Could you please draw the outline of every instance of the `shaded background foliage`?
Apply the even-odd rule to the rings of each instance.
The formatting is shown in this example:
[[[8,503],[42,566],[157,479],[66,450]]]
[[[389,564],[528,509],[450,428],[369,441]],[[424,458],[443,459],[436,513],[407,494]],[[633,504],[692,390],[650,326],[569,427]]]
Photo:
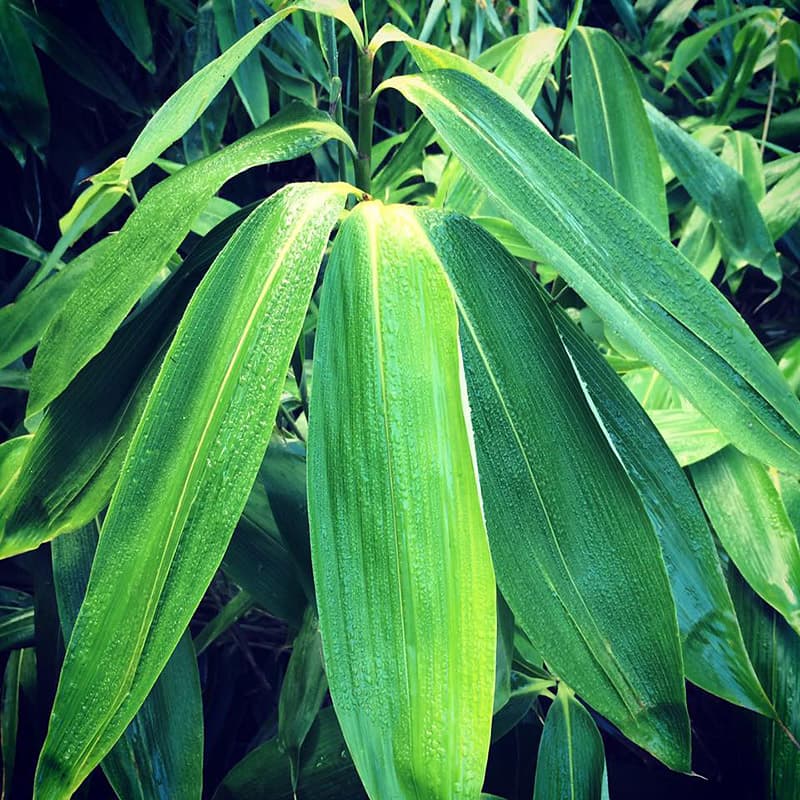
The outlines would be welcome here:
[[[205,32],[208,50],[199,49],[200,25],[196,4],[188,0],[145,3],[153,54],[135,54],[109,22],[109,3],[1,1],[4,12],[16,15],[34,43],[46,91],[48,113],[41,113],[32,133],[19,129],[12,108],[0,108],[0,225],[24,235],[49,252],[59,241],[58,222],[83,190],[85,180],[125,154],[153,111],[205,61],[217,53],[216,31]],[[692,71],[664,92],[664,69],[683,40],[751,4],[653,2],[585,2],[580,23],[609,30],[627,53],[644,97],[673,119],[698,118],[749,132],[760,142],[766,130],[766,161],[800,148],[798,36],[795,28],[781,68],[768,66],[746,75],[732,27],[711,42]],[[229,611],[238,594],[235,567],[219,573],[191,624],[197,637],[218,613],[232,613],[221,635],[199,658],[205,721],[204,783],[209,796],[232,766],[276,732],[279,695],[297,625],[265,612],[258,600]],[[754,716],[689,686],[689,701],[695,744],[695,770],[707,780],[673,774],[596,717],[604,739],[613,797],[758,797],[760,782],[752,753]],[[3,643],[2,667],[15,647],[37,646],[36,688],[21,694],[18,752],[10,797],[25,797],[44,733],[64,647],[54,597],[48,545],[37,551],[0,564],[0,584],[27,593],[8,605],[13,610],[35,603],[35,626],[27,616]],[[526,14],[536,7],[543,20],[566,26],[570,8],[561,2],[513,3],[500,0],[495,4],[366,3],[371,32],[386,20],[463,54],[476,55],[503,37],[526,29]],[[721,260],[713,279],[771,351],[793,342],[800,331],[800,235],[795,224],[778,242],[784,281],[774,297],[775,283],[757,268],[729,272]],[[492,745],[484,790],[510,799],[532,796],[536,755],[548,701],[538,699],[519,724]],[[331,151],[325,157],[255,168],[225,184],[221,196],[243,207],[292,181],[331,177]],[[289,96],[304,96],[326,108],[331,94],[285,41],[268,47],[282,62],[263,56],[273,111]],[[195,131],[166,154],[185,163],[251,130],[253,124],[235,88],[228,84],[217,104],[205,144]],[[573,150],[575,127],[569,96],[569,61],[565,52],[536,109],[550,131]],[[14,366],[18,374],[0,394],[0,440],[22,433],[25,397],[13,380],[23,381],[33,356],[29,353]],[[37,261],[0,249],[0,306],[12,301],[37,268]],[[356,100],[354,51],[345,41],[340,52],[345,125],[353,131]],[[136,202],[126,195],[108,216],[84,234],[71,256],[120,226]],[[405,130],[413,120],[406,106],[382,105],[377,118],[379,139]],[[682,186],[675,186],[667,198],[675,220],[684,223],[693,200]],[[305,529],[305,508],[302,502],[288,518],[266,521],[268,527]],[[98,769],[80,796],[104,798],[111,791]],[[153,166],[134,183],[140,197],[164,174]],[[409,183],[412,197],[433,192],[424,175]],[[377,67],[388,76],[400,63],[387,54]],[[559,296],[564,306],[580,305],[569,290]],[[181,250],[186,255],[198,239],[191,235]],[[200,11],[213,23],[213,10],[207,2]],[[283,427],[290,432],[296,419],[286,413]],[[262,3],[251,3],[258,18],[266,13]],[[797,10],[787,1],[785,15],[790,20]],[[461,7],[461,24],[454,24],[455,5]]]

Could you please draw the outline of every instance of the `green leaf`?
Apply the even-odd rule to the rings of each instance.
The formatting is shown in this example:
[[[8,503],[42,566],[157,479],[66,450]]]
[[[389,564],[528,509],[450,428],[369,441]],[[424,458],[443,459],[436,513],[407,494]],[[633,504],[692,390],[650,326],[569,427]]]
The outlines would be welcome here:
[[[665,238],[669,237],[666,197],[658,152],[633,71],[620,47],[608,33],[599,29],[578,27],[570,45],[572,73],[573,109],[580,158],[629,201]]]
[[[499,586],[516,620],[554,673],[567,682],[625,734],[675,769],[689,769],[689,731],[676,612],[659,544],[646,511],[587,403],[544,301],[532,277],[483,230],[460,215],[420,211],[418,217],[452,283],[462,324],[460,334],[487,528]],[[525,368],[520,370],[519,353],[525,353]]]
[[[0,521],[5,516],[7,507],[14,483],[17,478],[23,464],[32,439],[32,435],[13,437],[0,444]]]
[[[737,13],[706,26],[697,33],[681,39],[672,56],[664,84],[665,90],[673,86],[686,71],[702,54],[709,42],[723,29],[746,18],[771,11],[765,6],[756,6]]]
[[[293,102],[263,126],[219,152],[191,164],[152,188],[97,262],[89,271],[44,334],[32,371],[28,415],[37,412],[60,394],[83,366],[102,348],[151,282],[168,261],[188,232],[193,222],[222,184],[235,175],[256,165],[295,158],[308,152],[331,138],[349,142],[347,134],[324,113]]]
[[[659,369],[738,446],[789,470],[800,468],[800,405],[778,373],[776,366],[744,322],[722,296],[616,192],[540,128],[535,118],[468,74],[445,70],[393,79],[382,85],[396,88],[421,108],[445,141],[502,208],[510,221],[634,351]]]
[[[364,800],[365,795],[332,708],[325,708],[320,714],[309,733],[300,760],[298,787],[293,791],[288,758],[280,749],[277,739],[273,739],[256,748],[230,770],[213,795],[213,800],[252,800],[263,795],[267,786],[270,800],[296,800],[301,797],[316,800]]]
[[[763,796],[769,800],[794,800],[800,793],[800,747],[788,737],[784,724],[796,739],[800,734],[800,638],[774,610],[753,593],[743,578],[732,568],[730,577],[731,589],[747,644],[757,671],[776,709],[780,722],[760,717],[748,720],[756,755],[751,766],[762,778]]]
[[[703,415],[694,408],[672,408],[668,409],[651,409],[646,411],[669,447],[680,466],[684,467],[707,458],[722,449],[729,444],[729,439]]]
[[[144,0],[98,0],[98,4],[103,15],[114,32],[127,48],[145,68],[151,73],[155,72],[152,35],[145,6]]]
[[[781,282],[781,270],[775,255],[773,243],[763,218],[743,176],[651,105],[647,104],[646,110],[660,150],[680,181],[698,205],[709,215],[730,255],[742,263],[749,263],[759,267],[765,275],[777,283]]]
[[[591,716],[566,685],[561,683],[555,700],[548,711],[536,761],[534,800],[600,800],[606,778],[605,754],[601,736]]]
[[[756,460],[729,447],[709,458],[691,467],[691,475],[708,516],[728,555],[756,593],[783,615],[791,627],[800,635],[800,545],[779,493],[767,468]]]
[[[661,54],[671,39],[681,27],[699,0],[669,0],[661,9],[652,22],[644,39],[644,48],[654,61]]]
[[[142,800],[164,796],[186,800],[200,798],[202,782],[203,742],[203,720],[200,684],[194,649],[188,633],[183,637],[138,713],[115,746],[102,762],[102,768],[120,800]],[[52,546],[53,572],[60,622],[65,641],[69,639],[85,593],[98,539],[95,525],[91,524],[69,536],[59,538]]]
[[[636,399],[608,365],[594,346],[562,312],[554,316],[559,332],[573,361],[583,387],[608,437],[644,502],[661,544],[677,608],[686,677],[697,685],[730,701],[771,716],[774,712],[761,687],[750,663],[713,539],[699,502],[683,472]]]
[[[0,701],[0,741],[3,771],[0,795],[4,798],[11,798],[17,751],[20,711],[20,705],[24,694],[35,694],[32,690],[35,679],[35,649],[16,649],[9,654],[2,680],[2,697]]]
[[[142,704],[180,638],[222,558],[266,450],[290,358],[303,321],[323,251],[350,187],[342,184],[289,185],[258,207],[221,252],[193,297],[171,345],[129,449],[104,524],[85,599],[68,646],[46,740],[38,763],[35,796],[38,800],[60,797],[73,791],[108,752]]]
[[[430,797],[473,798],[480,790],[488,752],[494,688],[495,636],[495,584],[465,415],[456,308],[446,282],[413,208],[362,202],[342,225],[329,260],[320,306],[309,426],[308,483],[314,577],[330,692],[349,748],[367,792],[374,798],[416,798],[422,786]]]
[[[759,207],[769,231],[771,237],[776,240],[787,233],[800,219],[800,165],[798,165],[775,184],[759,203]]]
[[[7,556],[29,550],[62,533],[75,530],[93,519],[107,503],[118,477],[126,451],[175,328],[202,275],[247,214],[245,210],[226,221],[201,241],[189,255],[177,273],[161,287],[155,298],[116,332],[108,344],[49,407],[37,431],[25,460],[21,478],[9,494],[5,513],[0,512],[1,528],[0,555]]]
[[[0,228],[0,250],[14,253],[39,262],[44,261],[47,257],[47,252],[42,249],[38,244],[26,236],[1,225]]]
[[[297,787],[301,749],[311,727],[318,714],[327,689],[318,618],[315,611],[309,606],[306,610],[300,630],[294,640],[293,647],[281,689],[278,708],[278,746],[289,757],[293,789]]]
[[[0,0],[0,110],[8,116],[16,130],[36,151],[40,151],[48,142],[50,134],[50,119],[48,102],[39,64],[29,37],[9,0]]]
[[[262,125],[270,116],[268,87],[260,55],[257,50],[253,50],[241,62],[232,76],[235,87],[252,122],[255,127]],[[252,30],[253,24],[249,0],[212,0],[216,27],[220,48],[223,53]]]

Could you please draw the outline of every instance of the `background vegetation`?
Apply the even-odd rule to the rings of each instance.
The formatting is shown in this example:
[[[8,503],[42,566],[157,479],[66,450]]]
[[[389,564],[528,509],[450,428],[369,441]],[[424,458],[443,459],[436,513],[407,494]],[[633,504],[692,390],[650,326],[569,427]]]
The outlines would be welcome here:
[[[363,153],[364,98],[359,96],[359,46],[340,17],[295,13],[264,37],[193,125],[136,172],[123,164],[149,119],[182,84],[276,10],[260,0],[89,2],[0,0],[0,496],[0,643],[3,689],[0,710],[4,797],[29,798],[69,638],[82,600],[106,507],[160,361],[200,279],[257,202],[293,182],[346,180],[388,203],[453,209],[475,219],[507,248],[546,292],[554,323],[551,347],[566,348],[582,383],[570,371],[562,386],[587,385],[604,429],[659,532],[681,624],[695,771],[703,779],[669,770],[658,744],[642,750],[612,722],[579,701],[498,593],[495,709],[483,792],[513,798],[552,797],[577,753],[570,797],[798,797],[800,787],[800,658],[800,491],[797,462],[781,461],[790,426],[779,413],[774,442],[758,450],[761,432],[725,420],[727,395],[709,379],[702,411],[631,346],[629,332],[605,314],[526,232],[525,224],[463,171],[460,152],[422,102],[388,90],[377,96],[371,152]],[[796,6],[695,0],[617,0],[607,3],[376,0],[353,7],[360,28],[372,35],[386,22],[421,41],[476,62],[513,86],[555,141],[614,187],[726,298],[775,361],[793,395],[800,387],[800,35]],[[282,389],[269,449],[224,557],[167,667],[123,739],[77,791],[84,798],[193,797],[233,797],[365,797],[328,696],[312,573],[306,483],[307,415],[319,314],[326,314],[317,280]],[[57,324],[103,248],[168,176],[239,141],[256,128],[267,131],[258,153],[221,176],[143,291],[133,336],[114,338],[42,415],[43,398],[29,395],[36,345],[70,338]],[[375,56],[372,86],[440,59],[419,45],[386,44]],[[508,307],[508,328],[524,347],[505,355],[504,374],[523,397],[533,348]],[[673,569],[666,538],[711,525],[714,547]],[[699,616],[706,590],[732,609],[727,628],[683,626],[682,603]],[[578,411],[543,423],[554,450],[583,447]],[[587,559],[661,559],[649,524],[647,541],[586,552]],[[660,277],[643,265],[636,300],[657,295]],[[709,374],[731,374],[729,386],[745,383],[724,357],[710,356]],[[737,327],[719,318],[732,350],[752,353]],[[704,289],[697,296],[697,318],[718,319]],[[456,238],[496,258],[470,226]],[[500,268],[485,275],[487,293],[506,291]],[[319,396],[337,413],[336,390],[319,378]],[[363,162],[351,158],[347,136],[333,131],[334,120],[358,143]],[[711,561],[726,576],[718,588],[704,570]],[[493,491],[478,455],[484,501]],[[609,463],[600,459],[586,467],[589,481]],[[309,226],[308,241],[328,241],[326,231]],[[313,131],[302,142],[292,127],[301,123]],[[337,467],[316,465],[319,484]],[[485,154],[478,149],[468,174],[475,175]],[[331,114],[318,119],[293,100]],[[505,498],[524,519],[525,501]],[[498,582],[502,568],[489,530]],[[297,209],[318,202],[298,194]],[[152,239],[164,235],[153,213]],[[117,612],[123,618],[134,612],[121,600]],[[721,641],[726,655],[707,661]],[[613,476],[597,490],[616,491]],[[769,412],[754,410],[756,429]],[[720,417],[708,421],[717,396]],[[631,235],[620,217],[619,239]],[[359,253],[354,224],[349,246]]]

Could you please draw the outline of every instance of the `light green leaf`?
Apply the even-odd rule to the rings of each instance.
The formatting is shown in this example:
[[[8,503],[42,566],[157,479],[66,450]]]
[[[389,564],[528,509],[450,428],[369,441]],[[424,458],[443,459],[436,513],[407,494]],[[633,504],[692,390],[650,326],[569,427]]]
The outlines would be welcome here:
[[[47,256],[47,252],[42,249],[38,244],[26,236],[1,225],[0,228],[0,250],[14,253],[40,262],[45,260]]]
[[[555,315],[558,329],[598,418],[643,501],[660,540],[677,608],[686,677],[697,685],[730,701],[771,716],[773,712],[750,663],[719,561],[715,544],[699,502],[682,470],[634,397],[605,361],[589,339],[561,312]]]
[[[38,763],[35,793],[37,800],[63,797],[74,791],[114,744],[142,704],[180,638],[222,558],[266,450],[290,358],[303,321],[328,236],[339,215],[350,187],[342,184],[289,185],[258,207],[221,252],[193,297],[171,345],[129,449],[104,524],[85,599],[68,646],[46,740]]]
[[[9,556],[32,549],[62,533],[72,531],[93,520],[107,504],[119,474],[131,436],[137,425],[168,345],[181,316],[202,275],[247,214],[245,210],[221,225],[204,239],[189,255],[176,275],[165,283],[150,303],[117,331],[108,344],[48,408],[25,458],[23,475],[9,494],[5,513],[0,513],[0,556]]]
[[[308,152],[331,138],[349,142],[347,134],[324,113],[293,102],[263,126],[219,152],[191,164],[152,188],[95,265],[89,270],[44,334],[32,372],[28,414],[37,412],[60,394],[83,366],[102,348],[187,234],[193,222],[222,184],[233,176],[256,165],[291,159]]]
[[[648,409],[648,414],[680,465],[684,467],[702,460],[714,454],[729,444],[729,439],[702,414],[693,408],[675,408],[673,409]]]
[[[165,796],[179,800],[192,800],[201,796],[203,755],[203,717],[200,684],[195,655],[190,636],[186,632],[138,713],[115,746],[104,759],[101,766],[120,800],[144,800]],[[83,529],[54,542],[52,547],[53,575],[60,622],[65,641],[69,639],[85,593],[98,539],[95,525],[91,523]]]
[[[766,467],[754,459],[740,453],[731,446],[709,458],[691,467],[691,475],[712,525],[729,556],[756,593],[783,615],[789,624],[800,634],[800,545],[779,493]]]
[[[308,482],[314,579],[330,691],[351,755],[371,798],[417,798],[422,786],[426,797],[475,798],[481,787],[489,746],[495,670],[495,584],[471,448],[459,353],[457,308],[413,208],[372,202],[359,204],[339,231],[328,265],[320,307],[309,425]]]
[[[561,683],[555,700],[548,711],[539,748],[535,774],[534,800],[600,800],[606,773],[605,756],[602,738],[591,716],[566,685]]]
[[[695,201],[709,216],[721,236],[730,256],[741,262],[756,265],[768,277],[777,283],[781,282],[781,270],[775,255],[773,243],[763,218],[743,176],[686,132],[677,124],[647,103],[646,110],[660,150],[680,181]]]
[[[788,232],[800,219],[800,165],[798,165],[775,184],[759,203],[759,207],[772,238],[776,240]]]
[[[629,201],[665,238],[669,237],[666,197],[658,152],[633,71],[620,47],[606,31],[578,26],[570,45],[572,71],[573,109],[580,158]]]
[[[509,220],[635,352],[658,368],[739,447],[790,470],[800,468],[800,404],[789,390],[769,355],[727,301],[615,191],[541,129],[532,115],[520,109],[467,74],[444,70],[393,79],[382,85],[396,88],[421,108],[449,146],[500,205]]]
[[[617,725],[622,732],[675,769],[689,768],[689,735],[676,611],[658,541],[646,511],[589,407],[536,283],[484,230],[460,215],[419,211],[419,219],[452,283],[462,324],[460,334],[486,521],[498,584],[515,617],[552,672],[575,687],[590,705]],[[525,368],[520,370],[519,353],[525,353]]]

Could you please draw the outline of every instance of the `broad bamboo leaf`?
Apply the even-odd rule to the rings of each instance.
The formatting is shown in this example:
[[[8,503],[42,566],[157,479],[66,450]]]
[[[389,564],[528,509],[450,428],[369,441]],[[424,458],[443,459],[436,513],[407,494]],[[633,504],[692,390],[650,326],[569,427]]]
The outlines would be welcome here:
[[[152,35],[148,19],[144,0],[98,0],[98,4],[102,13],[112,30],[136,58],[150,73],[155,72]]]
[[[534,800],[601,800],[604,784],[607,780],[603,742],[596,725],[588,712],[566,685],[561,683],[556,698],[548,711],[536,761]]]
[[[453,286],[462,323],[460,333],[485,513],[498,583],[517,621],[548,664],[549,669],[576,689],[597,711],[610,719],[622,732],[675,769],[689,769],[689,735],[678,627],[667,575],[656,535],[639,497],[591,411],[546,306],[532,277],[481,228],[460,215],[419,211],[418,218]],[[525,370],[519,368],[520,352],[525,354]]]
[[[145,197],[95,265],[88,272],[44,334],[32,372],[28,414],[37,412],[60,394],[76,374],[108,341],[113,333],[186,236],[194,220],[223,183],[235,175],[255,165],[290,159],[306,153],[331,138],[349,142],[347,134],[324,113],[293,102],[263,126],[219,152],[193,163],[155,186]]]
[[[67,650],[45,744],[39,759],[35,789],[36,800],[68,797],[111,748],[140,707],[179,640],[223,556],[266,449],[295,341],[300,331],[324,248],[350,188],[342,184],[299,184],[286,187],[258,207],[228,243],[195,293],[170,347],[130,447],[106,517],[85,598]]]
[[[651,409],[646,411],[669,447],[680,466],[685,467],[709,457],[722,449],[729,444],[729,439],[703,415],[694,408],[671,408],[667,409]]]
[[[32,439],[31,435],[12,437],[0,444],[0,522],[8,514],[7,510],[14,484],[23,464]]]
[[[616,192],[540,128],[534,116],[470,75],[444,70],[388,80],[382,86],[396,88],[420,107],[458,157],[490,193],[519,230],[574,287],[620,338],[667,376],[740,448],[788,470],[800,469],[800,404],[789,390],[769,355],[727,301]]]
[[[117,480],[128,445],[179,319],[205,271],[247,213],[242,211],[227,220],[201,241],[189,255],[177,273],[163,285],[153,300],[116,332],[108,344],[49,407],[37,431],[21,469],[21,476],[8,496],[4,512],[0,510],[0,555],[7,556],[30,550],[62,533],[74,530],[94,519],[107,504]]]
[[[308,733],[318,714],[327,690],[319,624],[315,610],[310,606],[306,609],[300,629],[294,640],[292,651],[282,685],[278,708],[278,745],[290,760],[290,769],[293,789],[297,787],[301,749]]]
[[[779,493],[764,465],[730,447],[691,467],[691,475],[712,525],[730,558],[756,593],[783,615],[791,627],[800,635],[800,545]]]
[[[167,797],[182,800],[200,799],[202,784],[203,741],[203,719],[200,684],[194,648],[187,631],[181,640],[138,713],[101,765],[120,800],[147,800],[158,797]],[[60,621],[64,639],[68,642],[84,596],[97,544],[97,532],[93,523],[69,536],[59,538],[52,546],[53,572]]]
[[[455,305],[435,255],[410,207],[361,203],[342,225],[329,260],[320,307],[309,430],[308,477],[312,554],[321,632],[331,696],[348,746],[365,787],[372,798],[474,798],[480,790],[488,752],[494,688],[495,636],[495,585],[465,413]]]
[[[559,332],[572,359],[585,391],[607,435],[644,502],[660,540],[678,612],[686,677],[697,685],[730,701],[770,716],[774,713],[750,663],[713,539],[699,502],[683,472],[636,399],[608,365],[594,346],[562,312],[554,316]]]
[[[0,111],[7,114],[17,132],[38,152],[47,144],[50,133],[49,107],[39,63],[28,35],[9,0],[0,0]]]
[[[364,800],[366,796],[340,730],[333,708],[325,708],[310,730],[300,761],[298,788],[293,790],[288,759],[279,746],[277,739],[273,739],[256,748],[230,770],[213,795],[213,800],[253,800],[264,795],[266,789],[270,800],[296,800],[301,797],[316,800]]]
[[[786,623],[777,612],[755,595],[740,574],[732,569],[730,577],[731,589],[747,644],[757,671],[774,705],[781,723],[759,717],[749,720],[757,755],[753,760],[752,768],[761,776],[764,797],[768,800],[795,800],[800,794],[800,748],[791,740],[781,725],[785,725],[797,740],[800,735],[800,637]]]
[[[755,265],[768,277],[777,283],[781,282],[781,270],[774,252],[773,242],[757,204],[743,176],[651,105],[646,104],[646,110],[660,150],[680,181],[695,201],[709,216],[721,236],[729,254],[738,261]]]
[[[570,45],[572,73],[573,109],[580,158],[629,201],[666,238],[670,238],[665,191],[658,152],[633,71],[620,47],[606,31],[592,28],[578,27]]]
[[[38,244],[26,236],[4,226],[0,226],[0,250],[11,252],[42,263],[47,257],[47,252],[42,249]]]

